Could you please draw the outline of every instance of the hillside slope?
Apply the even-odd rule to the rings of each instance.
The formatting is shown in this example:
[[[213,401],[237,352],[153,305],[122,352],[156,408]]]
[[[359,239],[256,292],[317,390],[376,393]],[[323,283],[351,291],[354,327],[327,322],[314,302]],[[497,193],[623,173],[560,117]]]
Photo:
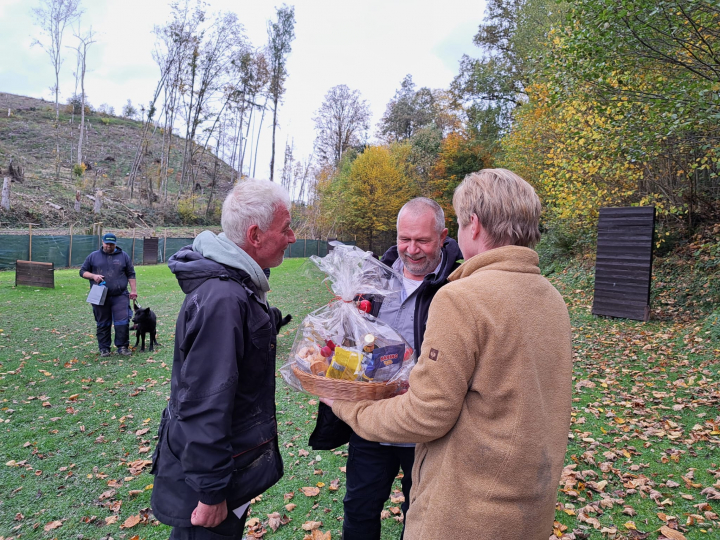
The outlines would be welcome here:
[[[233,176],[231,168],[209,150],[205,151],[197,167],[196,181],[186,186],[178,204],[178,192],[184,139],[173,135],[169,163],[170,179],[166,190],[160,191],[159,165],[162,149],[162,129],[152,130],[148,146],[144,153],[139,177],[132,194],[126,185],[142,134],[142,122],[98,113],[86,114],[86,134],[83,146],[83,162],[89,166],[80,178],[73,174],[79,134],[79,114],[73,115],[71,107],[61,105],[60,120],[60,181],[55,179],[55,157],[54,102],[0,92],[0,186],[3,177],[11,177],[9,167],[22,167],[24,178],[14,178],[11,187],[11,211],[0,210],[0,228],[27,226],[28,222],[44,227],[55,227],[69,224],[90,225],[96,221],[111,227],[211,224],[218,222],[217,201],[222,201],[224,195],[232,186]],[[92,213],[93,201],[87,196],[94,196],[98,190],[102,190],[104,203],[98,216]],[[81,191],[81,212],[75,213],[73,209],[76,190]],[[214,176],[216,180],[213,204],[206,209]],[[151,182],[153,194],[149,197],[147,187]],[[59,211],[48,203],[63,207]]]

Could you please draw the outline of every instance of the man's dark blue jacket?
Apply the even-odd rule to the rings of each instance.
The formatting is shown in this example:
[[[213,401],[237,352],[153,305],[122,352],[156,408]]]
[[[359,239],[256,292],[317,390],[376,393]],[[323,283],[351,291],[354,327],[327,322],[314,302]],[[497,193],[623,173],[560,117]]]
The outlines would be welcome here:
[[[460,265],[459,260],[463,258],[458,243],[453,239],[447,238],[442,246],[443,258],[442,266],[437,274],[427,276],[418,288],[414,316],[414,339],[416,346],[416,357],[419,358],[425,331],[430,304],[436,292],[447,283],[448,276]],[[351,428],[334,414],[331,408],[320,402],[315,429],[309,438],[309,445],[315,450],[331,450],[348,442],[352,433]],[[393,246],[386,251],[380,261],[391,267],[399,257],[397,246]],[[371,298],[372,306],[372,315],[378,316],[382,302],[381,298]]]
[[[190,517],[198,502],[216,504],[226,500],[230,512],[276,483],[283,476],[283,467],[278,445],[275,406],[275,378],[276,334],[274,318],[269,315],[267,306],[259,299],[255,286],[247,273],[205,258],[188,245],[170,258],[169,265],[186,296],[177,319],[170,400],[163,414],[152,469],[155,478],[151,502],[154,515],[163,523],[176,527],[191,527]]]
[[[128,280],[136,277],[133,264],[127,253],[122,250],[119,246],[116,246],[115,252],[111,254],[106,254],[102,249],[92,252],[85,260],[79,272],[81,278],[85,272],[103,275],[109,296],[117,296],[123,294],[127,291],[128,284]],[[94,282],[89,279],[91,287]]]

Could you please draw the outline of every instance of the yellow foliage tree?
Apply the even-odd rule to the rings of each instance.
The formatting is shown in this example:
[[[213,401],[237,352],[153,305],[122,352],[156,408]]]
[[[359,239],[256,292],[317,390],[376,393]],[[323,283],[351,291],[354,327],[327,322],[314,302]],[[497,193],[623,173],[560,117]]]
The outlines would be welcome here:
[[[417,188],[404,172],[386,145],[368,148],[352,162],[345,181],[341,180],[343,190],[335,190],[335,195],[340,199],[336,210],[342,217],[344,231],[354,232],[366,240],[369,250],[373,251],[373,243],[380,233],[394,230],[398,211],[409,199],[417,195]]]
[[[571,96],[559,103],[553,103],[544,84],[540,82],[527,89],[530,100],[516,111],[512,130],[503,140],[503,154],[500,165],[518,173],[534,186],[541,198],[546,212],[544,220],[559,222],[566,230],[581,233],[595,228],[599,207],[632,203],[637,198],[635,189],[642,176],[644,165],[631,159],[624,153],[622,133],[608,121],[607,115],[597,114],[597,106],[585,97]],[[632,114],[629,104],[622,101],[612,104],[610,114]]]

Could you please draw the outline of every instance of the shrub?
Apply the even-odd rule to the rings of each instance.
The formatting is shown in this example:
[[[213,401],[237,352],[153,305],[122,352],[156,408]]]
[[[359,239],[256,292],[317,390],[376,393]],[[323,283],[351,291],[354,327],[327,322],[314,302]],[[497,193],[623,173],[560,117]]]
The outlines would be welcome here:
[[[198,212],[200,211],[200,207],[198,197],[194,195],[178,200],[178,204],[177,209],[180,220],[183,224],[188,225],[197,224],[199,220]]]
[[[67,104],[64,111],[68,114],[75,114],[79,115],[81,113],[82,99],[81,95],[75,94],[69,98]],[[86,96],[85,99],[85,114],[90,116],[93,112],[93,109]]]
[[[77,177],[78,178],[82,178],[87,168],[87,167],[84,162],[80,164],[75,164],[72,169],[73,175]]]

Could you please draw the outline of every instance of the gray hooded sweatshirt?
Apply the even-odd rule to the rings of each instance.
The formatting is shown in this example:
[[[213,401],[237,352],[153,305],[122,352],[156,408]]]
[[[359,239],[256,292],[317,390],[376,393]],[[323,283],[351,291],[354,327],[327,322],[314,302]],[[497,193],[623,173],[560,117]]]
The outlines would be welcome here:
[[[248,274],[259,291],[258,297],[267,305],[266,293],[270,290],[269,282],[262,269],[246,252],[226,237],[225,232],[217,235],[210,231],[204,231],[195,238],[191,248],[206,258],[225,265],[242,270]]]

